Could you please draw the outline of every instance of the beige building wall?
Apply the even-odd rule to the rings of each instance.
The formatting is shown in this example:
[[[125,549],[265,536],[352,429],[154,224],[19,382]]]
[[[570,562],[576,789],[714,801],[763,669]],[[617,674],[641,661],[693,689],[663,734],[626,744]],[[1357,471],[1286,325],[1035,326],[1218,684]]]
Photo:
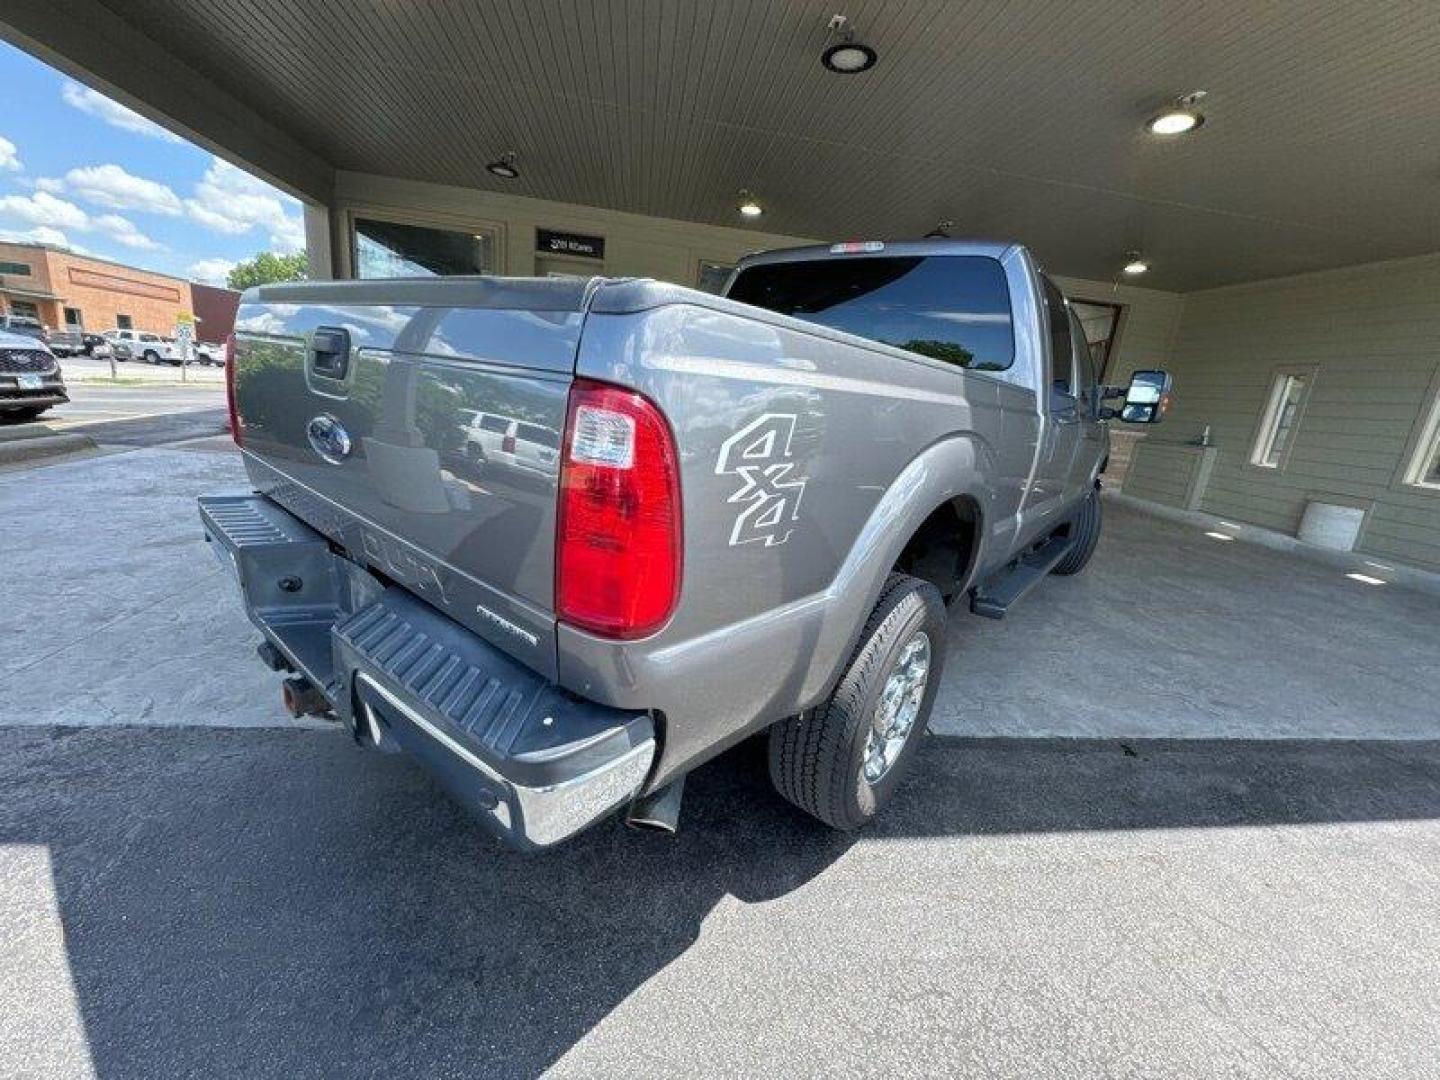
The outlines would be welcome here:
[[[337,174],[332,245],[338,276],[351,276],[350,220],[355,216],[374,216],[441,227],[495,230],[499,240],[498,273],[524,277],[536,273],[536,229],[545,229],[600,236],[605,238],[604,274],[615,276],[647,276],[694,286],[700,260],[729,264],[750,251],[815,242],[809,239],[768,233],[760,229],[717,227],[479,190],[347,172]]]
[[[729,265],[749,252],[820,242],[816,239],[769,233],[760,228],[712,226],[485,191],[349,172],[338,173],[329,236],[323,228],[323,216],[311,209],[307,214],[307,238],[314,277],[327,275],[326,259],[332,259],[337,276],[351,276],[351,217],[375,213],[383,217],[443,227],[494,228],[500,233],[503,258],[498,273],[521,276],[535,273],[535,232],[540,228],[603,236],[606,241],[605,274],[650,277],[695,286],[701,260]],[[1116,353],[1112,357],[1111,370],[1117,379],[1125,379],[1134,367],[1161,366],[1168,357],[1182,298],[1173,293],[1073,278],[1056,278],[1062,289],[1071,297],[1124,305]]]
[[[1366,508],[1357,551],[1440,572],[1440,491],[1405,483],[1405,474],[1440,390],[1440,256],[1429,256],[1186,294],[1172,354],[1178,404],[1168,421],[1145,439],[1179,442],[1194,438],[1209,424],[1218,455],[1199,507],[1208,513],[1295,534],[1309,499]],[[1274,376],[1280,369],[1303,369],[1314,372],[1289,454],[1278,469],[1259,468],[1250,461]],[[1152,496],[1167,502],[1159,487]],[[1146,490],[1126,490],[1146,498]]]

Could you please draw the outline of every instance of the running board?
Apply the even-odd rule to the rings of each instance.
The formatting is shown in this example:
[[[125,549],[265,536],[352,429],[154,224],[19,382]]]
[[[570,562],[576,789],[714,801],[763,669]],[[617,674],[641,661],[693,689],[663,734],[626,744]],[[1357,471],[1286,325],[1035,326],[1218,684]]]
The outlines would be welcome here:
[[[1047,577],[1051,571],[1070,551],[1072,544],[1070,537],[1056,537],[1052,538],[1017,562],[999,571],[972,592],[970,607],[973,613],[987,618],[1002,619],[1012,605]]]

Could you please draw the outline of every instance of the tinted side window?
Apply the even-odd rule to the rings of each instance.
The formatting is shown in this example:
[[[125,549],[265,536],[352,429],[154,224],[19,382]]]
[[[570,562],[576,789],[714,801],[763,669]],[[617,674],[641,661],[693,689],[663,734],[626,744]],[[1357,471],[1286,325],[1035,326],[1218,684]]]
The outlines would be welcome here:
[[[559,445],[558,431],[547,427],[523,422],[518,425],[517,434],[519,438],[552,449],[557,449]]]
[[[1053,283],[1047,278],[1043,280],[1049,333],[1049,352],[1051,363],[1050,375],[1052,388],[1057,393],[1069,396],[1074,396],[1072,377],[1073,363],[1070,316],[1062,295]]]
[[[483,430],[494,433],[504,434],[508,431],[509,425],[509,419],[503,417],[487,414],[482,417],[481,426]]]
[[[878,341],[941,361],[976,370],[1003,371],[1013,363],[1014,344],[1009,291],[1000,262],[985,256],[850,257],[754,265],[735,277],[727,296],[732,299]]]

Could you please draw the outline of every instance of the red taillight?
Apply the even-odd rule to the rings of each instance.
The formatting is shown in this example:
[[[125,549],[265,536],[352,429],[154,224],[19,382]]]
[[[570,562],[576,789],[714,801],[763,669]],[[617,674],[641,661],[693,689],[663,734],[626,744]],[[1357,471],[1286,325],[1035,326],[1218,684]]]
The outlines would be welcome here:
[[[571,386],[561,469],[556,561],[556,610],[561,621],[611,638],[638,638],[659,629],[670,616],[678,600],[681,577],[681,508],[677,456],[668,424],[653,403],[633,391],[579,379]]]
[[[243,429],[237,409],[235,389],[236,372],[235,337],[233,331],[226,340],[224,361],[225,367],[225,379],[229,424],[232,436],[237,446],[242,445]]]
[[[511,432],[507,432],[502,438],[502,444],[501,446],[502,452],[511,453],[515,453],[517,444],[517,438],[515,434]]]

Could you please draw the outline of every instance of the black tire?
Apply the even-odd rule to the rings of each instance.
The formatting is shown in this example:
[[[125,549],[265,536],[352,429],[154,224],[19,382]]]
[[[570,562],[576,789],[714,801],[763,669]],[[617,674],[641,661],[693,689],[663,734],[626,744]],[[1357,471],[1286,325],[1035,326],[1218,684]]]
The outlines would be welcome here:
[[[144,362],[151,365],[158,365],[159,361],[158,354],[152,350],[146,350],[142,356]]]
[[[1059,575],[1073,575],[1083,570],[1090,560],[1097,546],[1102,526],[1101,500],[1098,490],[1090,493],[1070,527],[1074,543],[1070,550],[1060,562],[1052,569],[1052,573]]]
[[[49,406],[41,406],[15,409],[0,413],[0,416],[9,421],[28,422],[34,420],[48,410]]]
[[[938,591],[931,584],[905,575],[891,574],[866,624],[851,660],[830,698],[818,707],[772,726],[769,737],[769,771],[775,787],[786,799],[833,828],[850,831],[867,823],[881,810],[901,784],[925,731],[941,677],[945,647],[944,635],[946,611]],[[915,717],[887,769],[874,782],[864,777],[868,737],[881,695],[904,650],[921,631],[928,637],[928,674]]]

